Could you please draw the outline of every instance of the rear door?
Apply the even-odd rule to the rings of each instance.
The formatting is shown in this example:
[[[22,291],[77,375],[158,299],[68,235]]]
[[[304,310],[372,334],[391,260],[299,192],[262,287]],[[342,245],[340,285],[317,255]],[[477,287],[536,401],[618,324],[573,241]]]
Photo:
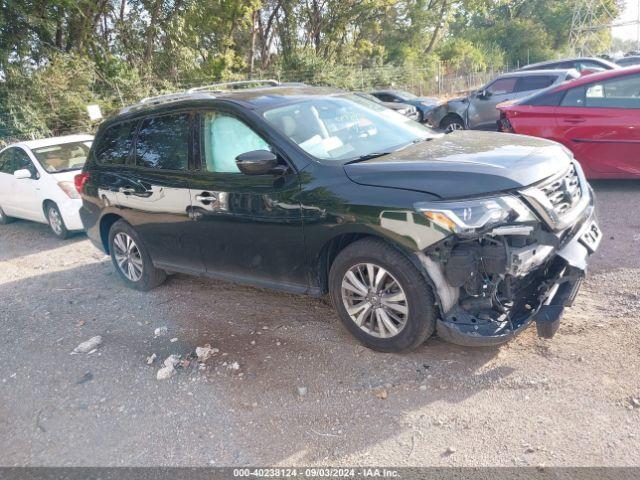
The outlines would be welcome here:
[[[568,90],[556,112],[556,127],[558,139],[574,152],[575,156],[585,168],[590,176],[640,176],[640,74],[622,76],[588,84]]]
[[[191,213],[191,200],[189,187],[194,174],[191,168],[193,155],[193,113],[189,111],[180,111],[167,114],[151,115],[140,120],[129,167],[119,172],[119,181],[116,193],[117,203],[124,211],[126,217],[141,237],[155,264],[167,269],[202,271],[203,267],[192,228]]]
[[[224,109],[201,111],[199,116],[200,174],[192,185],[193,216],[206,269],[212,274],[249,283],[271,286],[298,291],[306,290],[308,283],[302,224],[301,205],[298,198],[300,188],[298,176],[291,166],[285,174],[247,175],[240,172],[235,161],[237,155],[256,150],[271,150],[279,156],[282,163],[287,164],[283,154],[277,150],[268,133],[231,107]]]

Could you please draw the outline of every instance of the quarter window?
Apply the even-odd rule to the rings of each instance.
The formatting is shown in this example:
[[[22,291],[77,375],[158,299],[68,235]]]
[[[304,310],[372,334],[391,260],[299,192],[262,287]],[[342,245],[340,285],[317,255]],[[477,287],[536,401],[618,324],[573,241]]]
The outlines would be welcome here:
[[[189,153],[190,117],[188,113],[166,115],[144,119],[137,134],[136,149],[136,165],[148,168],[171,170],[187,170]]]
[[[202,116],[202,146],[204,162],[204,166],[208,172],[233,173],[240,173],[235,160],[238,155],[255,150],[270,150],[269,145],[257,134],[243,122],[234,117],[225,114],[214,112],[205,112]]]
[[[560,106],[567,107],[584,107],[585,87],[576,87],[568,90],[563,99]]]
[[[96,157],[99,163],[115,165],[122,165],[127,163],[133,142],[134,137],[136,122],[124,122],[107,128],[96,146]]]

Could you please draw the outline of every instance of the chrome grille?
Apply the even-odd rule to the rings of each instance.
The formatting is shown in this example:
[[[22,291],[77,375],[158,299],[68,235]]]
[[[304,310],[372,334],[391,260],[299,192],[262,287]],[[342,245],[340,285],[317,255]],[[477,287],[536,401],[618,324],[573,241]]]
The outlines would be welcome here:
[[[549,201],[555,213],[560,216],[573,208],[579,201],[582,195],[581,184],[575,167],[573,164],[565,175],[556,179],[548,184],[541,187],[540,188]]]

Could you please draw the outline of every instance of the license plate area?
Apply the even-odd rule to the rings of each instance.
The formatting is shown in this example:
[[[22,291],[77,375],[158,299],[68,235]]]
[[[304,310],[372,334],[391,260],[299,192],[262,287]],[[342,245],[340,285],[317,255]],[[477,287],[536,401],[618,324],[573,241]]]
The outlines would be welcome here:
[[[602,238],[602,233],[596,222],[593,219],[588,226],[581,235],[580,242],[592,253],[596,251],[599,245]]]

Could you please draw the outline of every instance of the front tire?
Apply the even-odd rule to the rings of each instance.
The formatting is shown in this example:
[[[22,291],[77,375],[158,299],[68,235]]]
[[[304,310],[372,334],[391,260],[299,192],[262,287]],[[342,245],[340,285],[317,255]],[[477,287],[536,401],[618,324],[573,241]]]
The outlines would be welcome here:
[[[65,239],[69,237],[69,232],[65,224],[61,214],[56,204],[52,203],[47,203],[46,210],[46,214],[48,223],[52,232],[60,239]]]
[[[461,118],[456,115],[448,115],[441,122],[440,126],[446,133],[450,133],[454,131],[465,130],[465,125]]]
[[[112,226],[109,232],[109,250],[113,264],[121,280],[130,288],[142,291],[148,291],[163,283],[166,278],[166,273],[162,270],[155,268],[148,252],[136,232],[129,224],[122,220],[118,220]]]
[[[361,343],[374,350],[385,352],[403,352],[412,350],[419,346],[435,331],[436,311],[434,296],[430,287],[423,276],[407,257],[391,246],[377,239],[363,239],[351,244],[339,253],[332,265],[329,276],[329,286],[331,298],[343,324]]]

